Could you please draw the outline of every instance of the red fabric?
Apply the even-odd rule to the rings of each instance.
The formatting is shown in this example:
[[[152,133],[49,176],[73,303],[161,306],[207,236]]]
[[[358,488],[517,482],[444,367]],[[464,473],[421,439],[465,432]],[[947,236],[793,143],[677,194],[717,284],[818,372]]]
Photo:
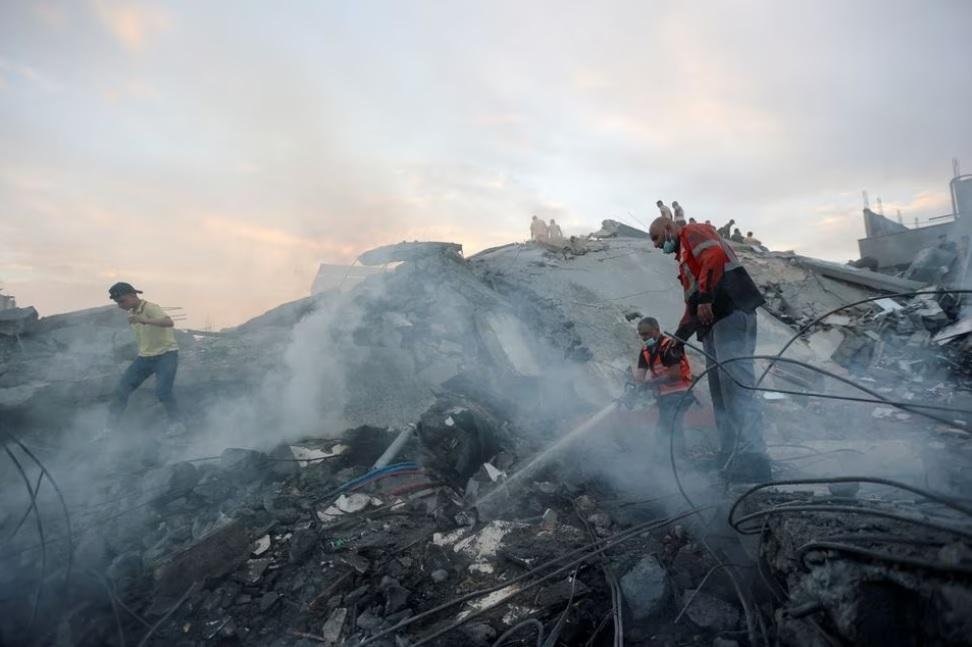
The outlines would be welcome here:
[[[661,360],[662,356],[668,351],[670,345],[675,344],[674,340],[663,336],[659,342],[659,351],[653,356],[647,348],[642,351],[651,376],[655,378],[662,376],[677,376],[680,380],[676,382],[659,383],[659,395],[666,395],[684,391],[690,388],[693,380],[691,369],[687,356],[683,353],[678,365],[664,366]]]
[[[699,291],[703,295],[711,295],[715,286],[722,277],[725,265],[730,261],[723,247],[722,237],[712,227],[696,224],[689,224],[683,227],[679,235],[680,245],[680,264],[685,263],[696,281]],[[697,258],[691,251],[706,241],[713,241],[717,244],[708,247],[700,252]],[[686,282],[683,278],[683,288]]]

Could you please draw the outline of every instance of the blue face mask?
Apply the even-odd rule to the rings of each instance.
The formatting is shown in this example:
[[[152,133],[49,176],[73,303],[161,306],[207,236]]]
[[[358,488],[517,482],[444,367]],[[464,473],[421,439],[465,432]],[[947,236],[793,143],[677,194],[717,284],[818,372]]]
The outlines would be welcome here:
[[[672,239],[666,239],[663,245],[662,251],[666,254],[673,254],[676,250],[676,240]]]
[[[648,349],[652,349],[656,344],[656,339],[652,338],[647,338],[649,339],[644,339],[643,342],[644,347]]]

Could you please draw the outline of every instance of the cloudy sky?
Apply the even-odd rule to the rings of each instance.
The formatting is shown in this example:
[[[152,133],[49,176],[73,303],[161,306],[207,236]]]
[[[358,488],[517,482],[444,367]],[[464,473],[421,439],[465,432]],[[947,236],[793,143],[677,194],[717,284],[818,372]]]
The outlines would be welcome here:
[[[587,233],[606,217],[644,224],[655,215],[654,200],[680,200],[690,215],[720,224],[731,217],[773,247],[841,261],[857,257],[862,187],[909,222],[947,213],[951,157],[959,157],[972,172],[971,1],[793,0],[690,2],[391,1],[142,3],[90,0],[0,2],[0,286],[45,314],[104,304],[107,284],[123,278],[143,288],[152,301],[185,307],[192,325],[230,326],[284,301],[306,295],[319,262],[346,263],[373,246],[409,239],[461,241],[468,252],[526,237],[530,214],[556,218],[568,233]]]

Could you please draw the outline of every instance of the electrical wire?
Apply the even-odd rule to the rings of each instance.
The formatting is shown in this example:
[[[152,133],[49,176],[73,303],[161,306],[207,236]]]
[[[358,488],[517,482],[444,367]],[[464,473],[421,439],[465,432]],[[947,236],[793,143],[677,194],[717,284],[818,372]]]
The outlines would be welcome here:
[[[618,539],[611,539],[587,554],[564,565],[517,590],[511,592],[490,604],[422,638],[417,642],[411,643],[409,647],[419,647],[455,629],[495,608],[510,599],[519,595],[560,574],[566,570],[600,554],[607,549],[625,541],[642,532],[669,524],[679,519],[694,514],[699,510],[693,510],[654,524],[654,527],[643,530]],[[367,641],[360,643],[359,647],[363,647],[368,642],[382,634],[378,634]],[[510,586],[511,582],[507,582],[503,588]]]
[[[847,513],[884,518],[916,525],[957,535],[972,541],[972,532],[927,520],[878,509],[850,506],[809,504],[801,505],[797,504],[776,506],[745,515],[735,520],[730,519],[729,525],[740,534],[747,535],[753,535],[759,533],[759,529],[753,527],[745,528],[741,525],[748,521],[770,515],[797,512]]]
[[[185,601],[198,587],[198,582],[193,582],[179,599],[147,632],[138,643],[137,647],[145,647],[151,637],[182,605]]]
[[[31,483],[22,465],[8,445],[4,442],[3,447],[5,452],[11,460],[22,479],[27,489],[31,499],[31,508],[34,512],[37,530],[42,549],[41,558],[41,569],[40,574],[33,598],[30,617],[25,633],[29,633],[33,626],[37,616],[40,600],[44,587],[47,570],[47,551],[43,524],[39,510],[36,504],[36,494],[31,488]]]
[[[863,476],[845,476],[843,477],[826,477],[770,481],[754,485],[739,496],[731,507],[728,516],[730,525],[733,524],[734,513],[743,501],[758,491],[772,487],[787,485],[812,485],[850,483],[867,483],[900,489],[920,496],[924,498],[972,517],[972,509],[947,496],[895,480],[877,477]]]
[[[542,624],[539,620],[531,618],[521,622],[515,625],[499,636],[499,638],[493,643],[492,647],[500,647],[506,639],[521,629],[530,626],[536,626],[537,630],[537,647],[541,647],[543,642],[544,629]]]
[[[560,562],[580,556],[548,575],[527,586],[532,587],[548,578],[597,555],[607,549],[645,532],[659,528],[691,515],[696,514],[712,506],[702,508],[695,508],[671,517],[644,522],[620,532],[609,538],[599,547],[589,544],[580,547],[546,561],[511,579],[492,586],[465,594],[403,620],[364,640],[357,647],[362,647],[427,617],[472,599],[484,596],[512,586]],[[528,589],[524,587],[515,593],[521,592]],[[496,603],[502,603],[506,598]],[[471,619],[468,615],[466,619]]]
[[[836,551],[862,559],[876,560],[903,566],[936,572],[942,574],[959,574],[972,578],[972,567],[965,566],[960,564],[946,564],[902,556],[892,555],[869,549],[854,546],[847,544],[825,540],[808,542],[798,549],[798,556],[802,564],[808,552],[815,551]]]
[[[64,515],[68,545],[68,549],[63,590],[65,602],[67,601],[69,594],[73,563],[73,553],[74,547],[70,513],[61,489],[44,464],[35,456],[33,452],[20,441],[16,436],[5,430],[0,429],[0,433],[19,447],[26,455],[32,459],[51,484],[59,500]]]

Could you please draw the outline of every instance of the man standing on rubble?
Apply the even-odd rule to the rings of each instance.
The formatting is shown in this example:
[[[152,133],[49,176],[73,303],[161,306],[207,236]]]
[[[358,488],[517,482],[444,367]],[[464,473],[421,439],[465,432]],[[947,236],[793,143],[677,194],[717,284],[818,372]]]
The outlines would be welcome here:
[[[672,209],[674,213],[674,218],[675,222],[682,225],[686,224],[685,216],[683,207],[679,203],[678,201],[673,201],[672,205]]]
[[[531,238],[533,241],[544,242],[548,239],[548,228],[546,223],[535,215],[532,218],[530,229],[531,234]]]
[[[721,227],[717,230],[720,236],[725,239],[729,239],[732,231],[732,226],[736,223],[732,218],[728,223]]]
[[[109,287],[109,296],[120,308],[129,312],[128,321],[135,335],[138,348],[138,356],[127,369],[120,380],[109,408],[110,414],[109,431],[116,429],[131,394],[150,376],[154,374],[156,378],[156,395],[166,411],[170,433],[181,433],[185,430],[173,393],[173,386],[178,364],[178,346],[173,332],[174,322],[157,304],[146,301],[138,296],[141,292],[128,283],[120,282]]]
[[[719,463],[726,468],[729,481],[760,481],[769,479],[771,475],[763,437],[761,412],[753,391],[747,388],[755,385],[754,365],[752,359],[733,360],[754,355],[757,329],[756,308],[763,304],[764,300],[753,280],[738,260],[732,248],[711,228],[704,225],[678,225],[664,218],[658,218],[650,226],[649,233],[654,245],[668,254],[675,254],[679,265],[679,278],[684,290],[685,310],[674,337],[684,341],[695,332],[702,341],[707,355],[708,382],[721,444]],[[722,362],[721,368],[712,368]]]
[[[656,205],[659,209],[662,218],[667,218],[673,221],[673,216],[671,211],[668,206],[665,205],[662,200],[657,200]]]
[[[564,237],[561,229],[554,219],[551,218],[548,225],[548,239],[551,243],[558,244],[564,242]]]
[[[658,321],[651,316],[640,320],[637,327],[638,334],[642,341],[643,347],[639,355],[637,367],[632,370],[635,384],[644,384],[655,392],[658,409],[659,433],[656,440],[656,456],[660,458],[668,454],[668,444],[661,441],[673,432],[680,449],[684,446],[684,437],[681,433],[682,420],[686,411],[696,399],[683,395],[691,386],[693,378],[690,365],[683,346],[670,337],[662,334]]]

